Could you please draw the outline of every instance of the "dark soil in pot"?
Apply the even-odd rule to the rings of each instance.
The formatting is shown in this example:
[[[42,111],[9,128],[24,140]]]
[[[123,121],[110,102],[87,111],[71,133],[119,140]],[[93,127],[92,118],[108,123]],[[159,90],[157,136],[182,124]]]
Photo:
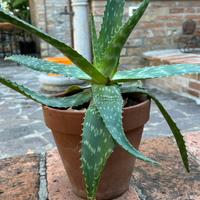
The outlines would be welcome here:
[[[84,110],[62,110],[51,108],[45,106],[43,107],[44,117],[47,126],[51,129],[57,145],[60,155],[69,178],[72,185],[73,190],[75,194],[81,197],[86,198],[85,190],[84,185],[82,173],[80,167],[80,153],[81,143],[82,125],[85,112]],[[119,196],[128,190],[129,186],[129,182],[132,174],[135,162],[135,158],[130,155],[125,151],[121,147],[117,146],[108,161],[104,170],[99,187],[97,194],[97,200],[107,200],[115,198]],[[150,100],[148,100],[143,96],[139,96],[134,94],[134,99],[131,95],[123,95],[124,99],[124,103],[125,107],[123,113],[123,124],[125,132],[130,142],[138,149],[141,140],[144,124],[149,120],[150,106]]]

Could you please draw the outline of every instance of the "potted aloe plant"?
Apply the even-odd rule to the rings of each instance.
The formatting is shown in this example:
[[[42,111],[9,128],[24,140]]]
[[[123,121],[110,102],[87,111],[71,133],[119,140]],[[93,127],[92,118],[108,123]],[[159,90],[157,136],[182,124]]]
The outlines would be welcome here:
[[[76,66],[68,68],[62,64],[58,64],[22,55],[14,55],[6,59],[14,61],[34,70],[49,73],[55,73],[63,75],[67,77],[73,77],[88,82],[89,86],[85,88],[77,86],[71,86],[61,97],[47,97],[39,93],[34,92],[22,85],[20,85],[0,76],[0,82],[27,97],[43,105],[45,121],[48,127],[51,128],[66,170],[72,184],[74,193],[90,200],[101,199],[111,199],[120,195],[127,190],[134,163],[135,158],[157,165],[158,163],[142,154],[138,149],[141,137],[143,127],[149,117],[150,100],[152,99],[157,105],[169,125],[177,143],[186,170],[189,171],[189,166],[187,152],[183,137],[180,132],[175,123],[160,102],[152,95],[142,87],[139,80],[173,76],[187,74],[200,73],[200,66],[196,65],[182,64],[140,68],[124,71],[118,71],[119,63],[120,53],[129,36],[148,6],[150,0],[144,0],[139,7],[124,25],[122,22],[125,0],[108,0],[99,37],[97,37],[94,20],[91,16],[91,26],[93,50],[94,58],[92,64],[69,46],[39,30],[35,27],[2,10],[0,12],[0,20],[9,22],[37,36],[55,47],[72,61]]]

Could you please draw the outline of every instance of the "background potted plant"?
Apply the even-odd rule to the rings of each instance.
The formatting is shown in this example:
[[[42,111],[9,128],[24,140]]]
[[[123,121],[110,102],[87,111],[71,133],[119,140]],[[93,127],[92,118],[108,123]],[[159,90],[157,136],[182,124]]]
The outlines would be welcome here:
[[[19,55],[12,56],[7,59],[17,62],[32,69],[43,72],[60,74],[68,77],[74,77],[87,82],[91,85],[85,88],[77,86],[73,86],[68,89],[62,97],[47,97],[0,76],[0,82],[31,99],[44,105],[43,107],[46,124],[52,129],[63,162],[72,183],[74,192],[81,196],[86,197],[90,200],[99,199],[111,199],[127,190],[129,181],[133,168],[134,159],[131,160],[129,154],[137,158],[153,164],[158,164],[157,162],[145,156],[137,150],[140,141],[142,129],[149,116],[149,111],[150,99],[154,100],[170,127],[177,143],[186,170],[189,171],[188,157],[184,139],[175,123],[157,98],[141,87],[140,80],[186,74],[200,73],[200,66],[196,65],[181,64],[164,66],[149,67],[134,69],[126,71],[118,71],[119,63],[120,53],[130,34],[142,16],[149,3],[149,0],[144,0],[128,21],[122,25],[123,11],[125,0],[108,0],[105,11],[103,22],[99,36],[97,37],[93,16],[91,19],[91,26],[94,58],[93,63],[89,62],[69,46],[39,30],[35,27],[1,10],[0,13],[0,19],[11,23],[39,37],[55,47],[71,60],[76,66],[68,68],[65,65],[53,63],[35,58]],[[86,194],[84,192],[83,179],[80,171],[83,172]],[[109,169],[119,173],[114,175]],[[81,170],[78,168],[81,164]],[[122,153],[125,157],[121,157]],[[113,182],[109,182],[112,178]]]

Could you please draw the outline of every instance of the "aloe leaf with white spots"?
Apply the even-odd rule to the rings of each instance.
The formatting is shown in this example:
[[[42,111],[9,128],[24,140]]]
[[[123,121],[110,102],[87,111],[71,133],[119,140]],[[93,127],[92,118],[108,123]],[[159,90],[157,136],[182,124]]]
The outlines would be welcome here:
[[[12,55],[14,56],[7,57],[6,60],[14,61],[31,69],[37,71],[49,73],[54,73],[62,75],[66,77],[82,79],[87,80],[91,80],[91,78],[86,74],[78,68],[76,66],[72,65],[71,66],[47,61],[48,60],[42,60],[34,57],[22,55]]]
[[[154,164],[158,164],[157,162],[145,156],[136,149],[134,147],[128,140],[125,135],[122,123],[122,118],[123,100],[120,93],[120,89],[116,86],[111,86],[93,85],[92,89],[93,91],[93,97],[94,103],[96,106],[107,128],[115,141],[124,149],[132,155],[138,159]]]
[[[115,35],[112,39],[112,40],[109,44],[104,53],[104,55],[100,64],[99,64],[103,69],[104,75],[109,76],[111,79],[117,70],[118,66],[118,62],[120,55],[121,51],[125,44],[132,31],[139,21],[146,9],[149,3],[149,0],[144,0],[139,7],[134,13],[132,17],[125,23]]]
[[[134,82],[130,82],[125,84],[120,85],[120,91],[122,94],[127,93],[133,92],[139,88],[142,88],[143,86],[143,85],[142,81],[132,81]]]
[[[37,92],[33,91],[26,87],[24,87],[24,86],[11,81],[5,78],[0,76],[0,83],[4,85],[9,87],[14,90],[30,99],[31,99],[41,104],[46,105],[51,107],[60,108],[66,108],[78,106],[90,101],[91,99],[91,90],[86,90],[77,94],[71,96],[59,98],[53,97],[48,97]]]
[[[107,80],[99,71],[95,69],[93,65],[85,58],[72,48],[64,43],[65,42],[60,41],[53,37],[48,35],[49,34],[45,33],[32,25],[16,17],[11,14],[6,12],[1,9],[0,10],[0,20],[3,20],[4,22],[8,22],[24,30],[33,34],[42,39],[56,48],[66,56],[78,67],[92,78],[93,78],[94,81],[98,83],[105,83]]]
[[[147,67],[134,69],[130,70],[122,71],[117,72],[113,78],[113,82],[125,82],[134,80],[138,80],[151,79],[155,78],[168,77],[180,75],[193,74],[200,73],[200,65],[188,64],[175,64],[171,65],[166,65]]]
[[[101,28],[98,41],[99,46],[99,50],[101,57],[102,58],[105,51],[111,41],[113,37],[119,30],[122,24],[125,1],[126,0],[108,0],[106,6],[104,13],[103,22],[101,26]],[[105,71],[104,70],[103,66],[99,66],[100,70],[103,71]],[[100,61],[99,59],[98,61]],[[109,67],[108,65],[107,67]]]
[[[102,172],[105,166],[107,160],[113,151],[115,146],[115,143],[112,137],[106,127],[95,105],[93,103],[87,110],[84,121],[84,124],[82,140],[81,157],[82,169],[83,171],[88,198],[90,200],[94,200],[95,198],[98,187]]]

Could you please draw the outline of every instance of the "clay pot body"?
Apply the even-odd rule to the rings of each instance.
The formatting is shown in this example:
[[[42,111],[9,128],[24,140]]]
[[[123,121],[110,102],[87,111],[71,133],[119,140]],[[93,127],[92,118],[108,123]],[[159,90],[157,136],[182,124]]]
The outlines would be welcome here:
[[[81,139],[83,118],[86,112],[81,111],[77,111],[71,110],[71,111],[55,109],[44,106],[43,109],[45,121],[47,126],[51,129],[55,139],[60,155],[69,178],[72,185],[73,191],[75,194],[81,197],[86,198],[82,173],[80,167],[80,155],[79,151],[81,146]],[[135,162],[135,158],[122,149],[121,147],[117,146],[108,161],[104,170],[98,190],[97,195],[97,200],[107,200],[112,199],[119,196],[128,190],[129,186],[129,182],[132,174]],[[123,124],[125,132],[130,142],[138,149],[141,140],[144,124],[148,121],[149,117],[150,107],[150,102],[151,101],[147,100],[137,105],[130,107],[124,109],[123,116]]]

